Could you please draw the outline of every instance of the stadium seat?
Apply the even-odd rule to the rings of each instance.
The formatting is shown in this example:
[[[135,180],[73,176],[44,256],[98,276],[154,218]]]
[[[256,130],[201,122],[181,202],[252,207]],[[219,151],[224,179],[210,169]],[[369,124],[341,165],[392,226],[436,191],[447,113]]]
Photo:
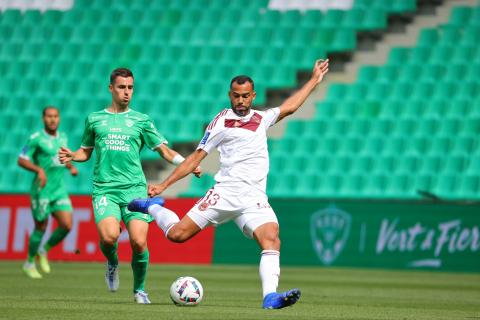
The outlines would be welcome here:
[[[108,104],[108,75],[113,67],[124,65],[134,69],[137,86],[133,103],[136,109],[150,113],[169,135],[172,142],[197,142],[203,127],[228,101],[225,94],[232,76],[243,73],[253,76],[257,85],[257,104],[265,104],[267,88],[295,87],[297,71],[310,70],[313,59],[337,52],[352,52],[356,48],[358,31],[385,30],[390,15],[408,14],[417,8],[415,0],[356,0],[351,10],[305,11],[292,10],[280,11],[268,9],[268,1],[162,1],[142,0],[131,2],[106,0],[80,1],[69,11],[6,10],[0,14],[0,71],[7,81],[3,86],[12,96],[0,96],[5,128],[26,128],[38,124],[37,112],[46,102],[62,105],[63,127],[72,128],[72,141],[78,141],[82,128],[73,125],[75,112],[82,110],[82,118],[88,113]],[[478,99],[480,62],[478,8],[459,7],[454,9],[447,25],[422,30],[414,48],[396,48],[391,51],[386,65],[362,67],[355,84],[337,84],[329,87],[326,100],[318,105],[313,121],[289,121],[284,138],[272,143],[272,166],[293,171],[303,168],[310,173],[304,182],[292,176],[284,181],[271,173],[275,195],[342,196],[411,196],[416,180],[406,175],[409,168],[424,170],[426,177],[438,170],[447,175],[457,169],[461,172],[472,170],[468,155],[476,150],[475,135],[480,134]],[[25,117],[21,124],[11,116],[19,106],[25,106]],[[468,190],[479,183],[455,179],[456,186]],[[277,152],[292,151],[300,155],[287,159],[277,156]],[[314,171],[316,163],[330,173],[324,178]],[[89,183],[81,182],[76,190],[89,191]],[[80,84],[75,83],[80,74],[86,74],[87,82]],[[444,167],[435,165],[441,155],[447,157]],[[194,108],[189,97],[200,88]],[[377,172],[375,177],[362,176],[370,170]],[[307,161],[305,155],[311,153],[317,162]],[[392,178],[387,175],[392,170],[402,172]],[[45,74],[44,81],[35,80],[38,74]],[[435,159],[427,166],[421,158]],[[423,184],[434,185],[433,180],[425,178]],[[25,181],[22,177],[12,176],[14,181]],[[447,190],[447,179],[440,184]],[[112,20],[119,26],[112,29]]]

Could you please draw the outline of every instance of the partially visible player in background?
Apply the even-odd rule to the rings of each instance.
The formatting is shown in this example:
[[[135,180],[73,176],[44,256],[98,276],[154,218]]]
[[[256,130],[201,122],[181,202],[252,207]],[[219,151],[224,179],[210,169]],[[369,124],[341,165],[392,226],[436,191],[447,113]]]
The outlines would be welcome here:
[[[73,161],[83,162],[89,160],[94,149],[96,154],[93,183],[93,204],[95,220],[100,238],[100,247],[107,260],[105,279],[109,290],[113,292],[117,291],[119,286],[118,257],[117,253],[118,239],[120,235],[120,223],[122,219],[128,230],[132,252],[133,287],[134,301],[140,304],[149,304],[150,300],[144,289],[149,257],[147,242],[148,227],[153,218],[149,215],[138,212],[129,211],[126,206],[132,199],[146,197],[147,193],[147,186],[140,159],[140,152],[144,145],[157,152],[167,161],[177,166],[185,159],[175,151],[166,146],[167,140],[158,132],[149,116],[135,111],[128,107],[134,91],[134,78],[132,72],[124,67],[113,70],[110,76],[110,90],[112,98],[111,105],[103,110],[94,112],[87,117],[81,148],[74,152],[66,148],[60,148],[59,158],[62,163]],[[198,167],[193,173],[200,176],[200,171]]]
[[[237,76],[231,80],[229,95],[231,107],[220,112],[211,122],[197,148],[168,178],[158,185],[149,185],[148,192],[150,197],[160,194],[171,185],[193,171],[215,147],[220,153],[220,170],[215,176],[216,183],[180,221],[174,212],[164,207],[162,198],[136,199],[129,204],[128,209],[148,213],[153,216],[167,238],[174,242],[185,242],[210,225],[218,225],[233,219],[245,236],[256,239],[261,251],[259,271],[262,284],[263,298],[262,307],[266,309],[278,309],[292,305],[297,302],[301,294],[300,289],[294,289],[284,292],[277,293],[280,271],[280,244],[278,220],[268,201],[266,193],[266,185],[269,166],[269,161],[266,132],[274,124],[297,111],[328,71],[328,61],[318,60],[314,65],[311,77],[302,88],[282,103],[279,107],[260,111],[251,110],[255,94],[253,80],[247,76]]]
[[[72,205],[64,184],[64,171],[66,166],[72,176],[76,176],[79,171],[71,164],[64,165],[59,162],[57,154],[60,147],[68,144],[66,134],[58,131],[60,119],[59,110],[53,106],[46,106],[43,111],[44,130],[38,131],[32,134],[19,156],[18,166],[35,173],[30,192],[31,200],[31,208],[35,226],[32,234],[30,235],[27,260],[23,266],[23,270],[30,278],[37,279],[43,278],[35,266],[35,258],[37,258],[42,271],[46,273],[51,272],[47,257],[48,251],[63,240],[71,229],[72,223]],[[51,213],[59,225],[42,248],[39,248],[48,223],[48,218]]]

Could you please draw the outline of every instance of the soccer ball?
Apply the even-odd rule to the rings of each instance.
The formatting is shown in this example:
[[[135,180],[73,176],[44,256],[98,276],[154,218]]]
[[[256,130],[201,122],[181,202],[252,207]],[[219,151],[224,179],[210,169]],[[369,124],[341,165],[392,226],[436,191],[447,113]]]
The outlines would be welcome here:
[[[178,306],[193,306],[198,305],[201,301],[203,297],[203,288],[200,282],[195,278],[188,276],[177,278],[173,283],[170,288],[170,296],[173,302]]]

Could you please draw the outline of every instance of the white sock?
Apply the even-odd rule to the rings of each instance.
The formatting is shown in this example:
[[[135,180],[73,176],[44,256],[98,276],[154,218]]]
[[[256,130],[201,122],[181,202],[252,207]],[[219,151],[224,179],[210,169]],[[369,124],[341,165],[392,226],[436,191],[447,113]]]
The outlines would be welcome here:
[[[259,269],[260,276],[262,284],[263,293],[263,297],[272,292],[276,292],[278,286],[280,273],[280,265],[279,258],[280,252],[275,250],[263,250],[261,254],[260,264]]]
[[[153,216],[157,224],[162,230],[167,237],[168,232],[174,225],[180,221],[177,215],[172,211],[168,209],[157,204],[154,204],[148,208],[148,213]]]

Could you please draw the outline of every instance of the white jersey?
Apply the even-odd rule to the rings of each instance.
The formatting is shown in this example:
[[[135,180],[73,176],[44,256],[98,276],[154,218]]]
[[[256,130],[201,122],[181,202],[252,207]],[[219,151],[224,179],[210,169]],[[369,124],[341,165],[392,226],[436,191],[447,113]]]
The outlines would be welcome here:
[[[232,109],[226,109],[219,113],[210,123],[197,149],[202,149],[208,153],[216,147],[220,153],[220,170],[215,176],[215,180],[223,185],[229,185],[233,182],[237,188],[243,188],[239,183],[243,183],[265,193],[266,187],[266,182],[269,169],[269,159],[266,132],[277,120],[280,112],[279,108],[272,108],[265,111],[251,110],[248,115],[241,117],[235,114]]]

